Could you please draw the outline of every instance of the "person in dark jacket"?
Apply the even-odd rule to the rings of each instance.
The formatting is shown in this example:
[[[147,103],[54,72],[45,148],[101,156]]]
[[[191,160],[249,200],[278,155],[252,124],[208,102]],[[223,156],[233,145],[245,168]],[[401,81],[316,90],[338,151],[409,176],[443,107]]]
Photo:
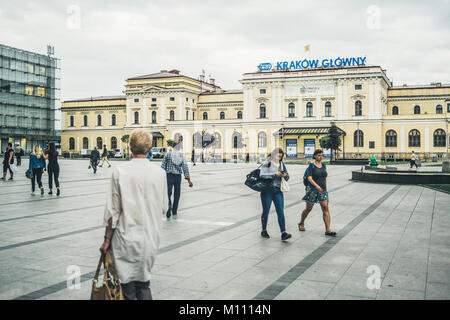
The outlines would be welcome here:
[[[29,166],[29,170],[33,172],[33,176],[31,180],[32,185],[32,189],[31,194],[34,195],[35,187],[35,181],[37,180],[38,185],[41,191],[41,195],[45,194],[44,193],[44,190],[41,179],[45,165],[45,159],[41,149],[39,145],[35,145],[33,151],[34,149],[34,152],[30,154]]]
[[[283,161],[284,151],[279,148],[275,148],[261,167],[260,172],[260,177],[267,181],[268,186],[267,189],[260,193],[260,195],[263,211],[261,217],[261,221],[262,227],[261,236],[265,238],[270,238],[270,237],[266,229],[270,208],[273,201],[276,211],[278,217],[278,221],[281,233],[281,240],[285,241],[291,237],[291,234],[286,232],[284,210],[284,196],[281,190],[281,185],[283,177],[287,182],[289,179],[289,175]]]
[[[300,231],[305,231],[304,223],[306,218],[316,202],[320,204],[323,214],[323,218],[325,226],[325,235],[330,236],[336,236],[336,232],[330,230],[330,214],[328,204],[329,199],[327,190],[326,181],[327,173],[325,165],[321,163],[323,159],[323,151],[320,149],[316,149],[313,155],[314,162],[309,165],[307,172],[308,185],[306,188],[306,196],[302,199],[306,201],[306,208],[302,211],[301,220],[298,226]]]
[[[108,152],[106,146],[106,144],[105,144],[103,149],[102,156],[102,161],[100,165],[99,166],[99,167],[103,167],[102,166],[105,161],[107,162],[109,166],[107,167],[111,167],[111,165],[109,161],[108,160]]]
[[[7,172],[9,169],[10,175],[10,176],[9,180],[13,180],[13,172],[10,166],[10,164],[13,164],[14,162],[14,152],[12,148],[12,143],[8,143],[7,148],[4,154],[3,167],[3,177],[0,179],[5,180],[6,178]]]
[[[15,148],[15,154],[17,161],[16,160],[17,166],[20,166],[21,164],[21,156],[23,156],[24,152],[20,145],[18,143]]]
[[[95,174],[97,170],[97,166],[100,158],[100,154],[96,147],[91,151],[90,158],[90,164],[89,168],[93,167],[94,174]]]
[[[58,196],[60,195],[60,191],[59,178],[60,168],[58,162],[58,152],[56,149],[55,143],[50,141],[49,145],[49,149],[47,149],[44,153],[44,157],[47,161],[48,158],[48,168],[47,166],[48,171],[49,185],[49,190],[48,194],[52,196],[52,186],[53,178],[54,178],[57,191],[56,195]]]

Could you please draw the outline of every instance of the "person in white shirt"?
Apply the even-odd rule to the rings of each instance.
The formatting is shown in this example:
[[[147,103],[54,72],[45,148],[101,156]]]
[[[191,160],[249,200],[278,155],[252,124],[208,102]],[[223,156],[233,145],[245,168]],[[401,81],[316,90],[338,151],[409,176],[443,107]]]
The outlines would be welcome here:
[[[100,249],[104,254],[110,248],[112,258],[121,282],[124,298],[128,300],[152,300],[150,288],[151,270],[154,263],[159,245],[162,220],[168,209],[167,183],[165,171],[145,158],[152,147],[152,138],[149,133],[142,129],[132,131],[130,138],[130,146],[133,156],[130,161],[115,167],[112,174],[112,180],[104,216],[104,224],[106,228],[104,241]]]
[[[413,167],[415,164],[416,168],[418,168],[417,161],[418,163],[419,157],[414,153],[416,152],[412,151],[410,162],[410,168],[414,168]]]

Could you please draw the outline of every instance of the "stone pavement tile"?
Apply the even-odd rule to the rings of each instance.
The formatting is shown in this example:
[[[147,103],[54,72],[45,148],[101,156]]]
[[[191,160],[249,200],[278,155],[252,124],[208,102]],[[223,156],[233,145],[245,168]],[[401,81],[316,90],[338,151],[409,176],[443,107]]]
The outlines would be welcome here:
[[[210,250],[209,250],[198,255],[192,257],[193,260],[198,260],[210,262],[219,262],[224,260],[232,256],[236,255],[236,254],[241,251],[228,249],[218,248],[214,248]]]
[[[170,287],[174,284],[183,280],[187,278],[183,277],[179,277],[166,275],[159,274],[155,272],[152,272],[150,283],[150,286],[152,290],[152,292],[160,292]]]
[[[385,277],[382,282],[382,287],[390,287],[398,289],[417,291],[425,291],[426,281],[426,273],[421,272],[417,272],[405,270],[399,270],[389,269]]]
[[[438,267],[429,267],[428,270],[428,276],[427,280],[428,282],[439,283],[445,283],[450,284],[450,267],[436,268]]]
[[[42,289],[45,285],[28,281],[15,279],[14,282],[5,283],[0,280],[0,300],[11,300],[15,298],[29,293],[35,291]]]
[[[239,257],[234,257],[232,256],[215,264],[215,265],[207,269],[207,271],[227,272],[239,274],[254,266],[262,260],[258,259],[255,259]]]
[[[266,258],[257,264],[258,267],[269,268],[276,268],[281,266],[286,269],[289,269],[301,261],[303,257],[299,257],[295,255],[284,254],[286,253],[280,251]]]
[[[66,289],[51,293],[40,298],[37,300],[90,300],[91,293],[92,289],[92,281],[86,281],[81,283],[80,284],[80,288]]]
[[[175,288],[171,287],[159,292],[152,293],[152,296],[154,300],[198,300],[202,298],[207,292],[191,289]]]
[[[201,272],[197,273],[190,277],[174,284],[170,287],[182,288],[181,289],[201,291],[210,292],[214,290],[224,284],[230,282],[230,280],[236,277],[238,275],[235,273],[221,272],[206,270]]]
[[[394,259],[398,258],[402,258],[421,259],[427,261],[428,259],[429,251],[430,251],[428,247],[417,247],[404,245],[400,245],[395,254]]]
[[[330,251],[329,251],[319,259],[317,260],[316,264],[333,265],[341,266],[343,267],[347,267],[347,268],[353,263],[357,256],[353,255],[349,255],[344,252],[336,251],[332,250]]]
[[[239,275],[231,280],[230,283],[243,284],[247,284],[253,286],[260,286],[263,284],[265,288],[281,277],[284,273],[289,270],[283,270],[280,266],[271,268],[260,267],[258,266],[254,266]]]
[[[319,300],[319,299],[323,300],[331,290],[335,284],[325,282],[313,281],[298,279],[291,284],[285,289],[277,296],[274,298],[277,300]]]
[[[425,292],[423,291],[419,291],[405,290],[388,287],[381,287],[376,298],[378,300],[424,300],[425,296]]]
[[[345,275],[351,277],[367,277],[367,278],[373,274],[372,268],[375,266],[380,269],[380,275],[381,279],[384,278],[387,271],[389,267],[391,260],[382,260],[378,259],[364,260],[358,258],[350,267],[346,270]]]
[[[373,300],[376,298],[365,296],[360,296],[348,295],[337,293],[331,293],[324,299],[327,300]]]
[[[448,248],[443,247],[439,247],[433,246],[435,247],[431,247],[430,251],[429,260],[429,265],[432,267],[446,267],[450,268],[450,257],[449,253],[450,249]]]
[[[45,272],[38,270],[31,269],[20,267],[15,266],[11,266],[1,270],[3,271],[0,274],[0,285],[7,285],[7,284],[16,282],[23,281],[28,278],[31,278],[35,276],[39,276],[43,274]],[[28,280],[26,281],[30,281],[34,282],[36,281]]]
[[[347,271],[348,267],[347,266],[337,265],[331,263],[329,264],[315,264],[308,268],[299,278],[301,280],[307,280],[325,282],[336,283],[343,275]]]
[[[389,270],[398,272],[405,271],[419,275],[427,273],[428,261],[427,257],[423,257],[417,256],[416,258],[404,257],[394,256],[390,265]]]
[[[430,300],[448,300],[450,296],[450,284],[448,283],[444,283],[428,282],[427,285],[426,295],[425,299]]]
[[[253,285],[250,285],[246,283],[233,283],[229,282],[219,287],[213,291],[205,295],[200,299],[207,300],[250,300],[254,298],[262,289],[264,289],[265,285],[261,285],[257,286]]]
[[[260,260],[264,259],[273,254],[279,250],[278,248],[269,247],[265,246],[262,247],[258,245],[253,245],[255,246],[250,247],[245,250],[240,251],[234,256],[238,257],[249,258],[260,259]]]
[[[335,252],[344,253],[349,256],[359,256],[365,247],[366,246],[354,243],[345,243],[339,242],[332,248],[330,252]]]
[[[377,294],[377,290],[372,288],[372,290],[367,287],[367,280],[369,275],[362,277],[357,277],[348,275],[344,275],[337,283],[330,293],[331,294],[348,295],[360,297],[364,297],[375,298]]]
[[[189,277],[195,274],[202,273],[206,269],[207,269],[215,264],[213,262],[209,262],[190,259],[183,259],[183,261],[178,262],[169,266],[169,267],[160,270],[158,274],[165,275],[170,275],[180,277]]]
[[[40,283],[47,286],[55,284],[61,282],[67,281],[71,273],[67,273],[67,266],[65,265],[60,265],[62,266],[55,267],[55,268],[48,271],[42,272],[40,272],[40,274],[27,277],[26,276],[26,281],[34,282],[36,283]]]

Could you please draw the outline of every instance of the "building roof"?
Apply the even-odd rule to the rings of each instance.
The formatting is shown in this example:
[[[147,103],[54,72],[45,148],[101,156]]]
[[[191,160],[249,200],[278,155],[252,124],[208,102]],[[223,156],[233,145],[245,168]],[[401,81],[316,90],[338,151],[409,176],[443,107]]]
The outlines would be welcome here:
[[[450,84],[443,84],[439,82],[435,83],[432,83],[428,85],[407,85],[405,84],[401,86],[395,86],[389,87],[389,90],[393,90],[410,89],[422,89],[441,88],[450,88]]]
[[[160,72],[139,76],[129,78],[126,80],[150,79],[155,78],[159,78],[178,77],[187,77],[187,76],[180,74],[180,71],[175,69],[169,71],[165,70],[161,70]]]
[[[127,96],[123,95],[116,95],[114,96],[100,96],[96,97],[84,98],[72,100],[67,100],[63,102],[74,102],[91,101],[95,101],[114,100],[125,100]]]
[[[242,94],[243,92],[243,90],[239,90],[237,89],[235,90],[226,90],[208,91],[202,92],[201,95],[210,95],[227,94]]]

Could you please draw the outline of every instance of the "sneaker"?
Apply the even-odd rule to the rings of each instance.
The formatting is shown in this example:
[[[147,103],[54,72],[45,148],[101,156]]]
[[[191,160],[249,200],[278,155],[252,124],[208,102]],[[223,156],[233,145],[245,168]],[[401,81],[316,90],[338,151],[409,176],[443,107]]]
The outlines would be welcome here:
[[[52,191],[49,191],[48,194],[51,195],[53,194]]]
[[[41,195],[45,194],[44,193],[44,188],[41,188]]]
[[[61,189],[57,188],[57,194],[55,195],[60,196],[60,190]]]
[[[11,177],[7,180],[13,180],[13,178]]]
[[[3,180],[6,180],[5,177],[0,178]]]
[[[261,231],[261,236],[264,238],[270,238],[270,237],[267,231],[266,230],[262,230],[264,231]]]
[[[281,240],[284,241],[290,238],[291,238],[291,234],[287,233],[288,232],[283,232],[281,235]]]
[[[166,217],[169,218],[171,217],[172,213],[170,207],[166,214]]]
[[[33,195],[35,195],[35,191],[31,191],[31,195],[35,196]]]
[[[112,166],[110,165],[109,165],[108,168]]]
[[[102,165],[99,165],[99,167],[102,167]]]

